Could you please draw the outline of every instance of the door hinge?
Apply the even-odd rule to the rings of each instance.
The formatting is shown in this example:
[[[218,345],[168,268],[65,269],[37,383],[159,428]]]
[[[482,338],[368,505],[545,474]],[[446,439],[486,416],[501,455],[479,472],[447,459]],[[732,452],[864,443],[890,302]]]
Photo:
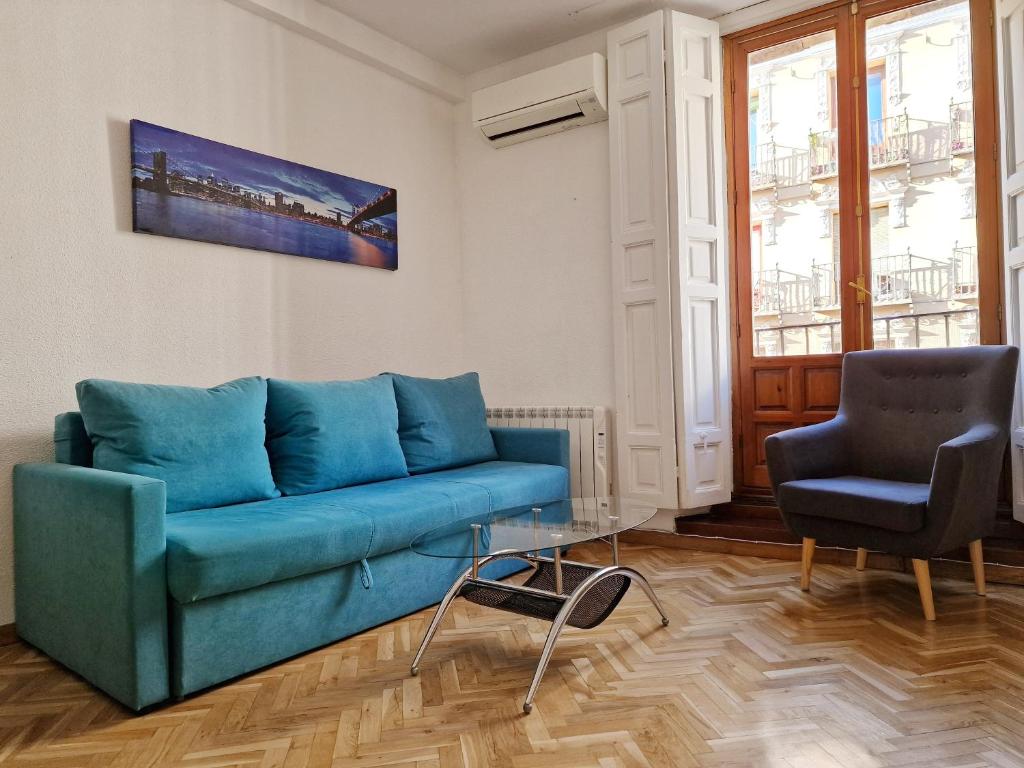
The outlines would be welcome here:
[[[863,211],[862,206],[858,204],[855,210],[855,214],[858,218],[863,216]]]
[[[736,91],[735,82],[734,80],[730,80],[730,93],[734,95]]]
[[[852,84],[855,89],[859,88],[860,86],[860,80],[859,76],[855,76],[852,80]]]
[[[998,149],[997,144],[994,143],[992,146],[992,157],[994,161],[998,161]]]
[[[1001,303],[997,307],[997,317],[1000,324],[1004,321],[1004,309]]]
[[[851,6],[851,15],[857,15],[859,11],[859,7],[857,2],[853,2]]]

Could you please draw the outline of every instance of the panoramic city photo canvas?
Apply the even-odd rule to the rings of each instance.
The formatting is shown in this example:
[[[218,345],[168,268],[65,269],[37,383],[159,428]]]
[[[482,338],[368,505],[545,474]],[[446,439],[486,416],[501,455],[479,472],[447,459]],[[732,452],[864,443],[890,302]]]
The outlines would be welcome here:
[[[131,123],[131,166],[134,231],[395,270],[398,265],[397,240],[397,193],[395,189],[220,143],[134,119]]]

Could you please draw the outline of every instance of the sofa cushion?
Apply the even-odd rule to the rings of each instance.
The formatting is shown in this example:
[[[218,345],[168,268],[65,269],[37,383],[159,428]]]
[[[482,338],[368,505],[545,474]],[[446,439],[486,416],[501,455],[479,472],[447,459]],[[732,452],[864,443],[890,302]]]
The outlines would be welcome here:
[[[421,475],[331,491],[319,495],[344,508],[366,515],[373,523],[373,536],[366,556],[372,557],[408,547],[415,536],[432,527],[488,511],[488,494],[481,488],[432,481],[432,475]]]
[[[267,447],[277,487],[286,495],[306,494],[358,484],[407,476],[408,472],[398,434],[398,414],[392,382],[387,376],[357,381],[303,382],[269,379],[268,384],[267,427]]]
[[[930,487],[927,483],[913,483],[856,476],[840,476],[838,477],[799,480],[782,483],[778,488],[779,503],[788,513],[850,522],[898,532],[911,532],[919,530],[924,524]]]
[[[565,467],[545,464],[499,461],[492,461],[459,468],[432,473],[428,476],[435,481],[477,488],[487,492],[491,510],[496,511],[509,508],[564,499],[569,496],[569,473]]]
[[[274,498],[277,494],[265,445],[266,380],[252,376],[207,389],[178,386],[137,384],[94,379],[79,382],[76,387],[82,418],[94,447],[92,464],[95,468],[162,479],[167,483],[167,512],[172,512]]]
[[[394,384],[399,416],[399,436],[410,474],[416,474],[496,459],[497,453],[490,431],[486,423],[486,412],[477,373],[467,373],[460,376],[446,379],[434,379],[388,374]]]
[[[55,417],[54,432],[54,442],[55,462],[60,463],[88,467],[92,467],[93,455],[93,445],[85,428],[84,422],[79,412],[67,412],[59,414]]]
[[[374,533],[368,556],[372,557],[407,547],[416,536],[430,528],[490,511],[556,500],[566,497],[568,474],[564,467],[540,464],[496,461],[472,466],[369,485],[347,488],[320,495],[340,505],[365,513],[374,522]]]
[[[287,497],[214,509],[195,510],[168,516],[166,522],[168,590],[180,604],[213,596],[242,590],[351,563],[365,557],[372,538],[373,523],[366,514],[334,503],[323,494]]]

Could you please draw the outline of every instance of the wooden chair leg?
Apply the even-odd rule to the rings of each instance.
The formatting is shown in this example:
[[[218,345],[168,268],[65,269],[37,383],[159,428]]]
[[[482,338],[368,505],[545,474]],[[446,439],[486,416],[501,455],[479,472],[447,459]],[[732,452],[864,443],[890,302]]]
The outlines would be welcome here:
[[[868,551],[863,548],[858,548],[856,555],[856,570],[861,571],[865,570],[867,562]]]
[[[928,560],[912,559],[913,567],[917,583],[925,619],[929,621],[935,621],[935,613],[930,578],[929,564]]]
[[[982,545],[982,541],[980,539],[970,542],[969,549],[972,566],[976,588],[976,593],[980,596],[985,596],[986,592],[986,586]]]
[[[804,537],[802,541],[801,576],[801,590],[805,591],[809,591],[810,587],[810,580],[816,539]]]

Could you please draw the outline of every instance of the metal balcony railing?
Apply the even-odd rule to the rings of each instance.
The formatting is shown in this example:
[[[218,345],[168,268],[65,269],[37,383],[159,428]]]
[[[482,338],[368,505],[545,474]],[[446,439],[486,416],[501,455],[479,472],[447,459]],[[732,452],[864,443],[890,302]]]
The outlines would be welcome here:
[[[948,156],[974,152],[973,102],[951,102],[948,123],[912,118],[905,109],[902,114],[868,121],[868,157],[870,168],[875,169],[903,163],[932,162]],[[771,142],[757,146],[751,158],[751,189],[761,189],[772,186],[794,185],[817,179],[832,177],[838,174],[838,139],[836,129],[809,132],[807,148],[789,147]]]
[[[907,348],[965,346],[979,344],[977,309],[953,309],[948,311],[907,314],[879,317],[873,320],[874,349],[900,349]]]
[[[840,306],[839,263],[830,262],[825,264],[812,264],[810,275],[779,269],[762,270],[753,274],[753,304],[755,313],[801,313],[831,308]]]
[[[978,292],[978,274],[976,250],[974,246],[954,246],[950,259],[942,260],[921,256],[910,252],[876,257],[871,260],[871,291],[874,303],[879,305],[918,302],[949,301],[977,298]],[[838,308],[840,301],[842,284],[838,262],[811,263],[809,273],[801,273],[777,268],[755,272],[753,276],[753,306],[755,314],[799,314]]]
[[[812,132],[808,136],[809,148],[809,175],[813,179],[835,176],[838,171],[838,152],[837,133],[834,128],[826,131]]]
[[[754,328],[755,355],[760,357],[790,355],[824,354],[841,352],[841,323],[838,319],[815,323],[802,323],[771,328]]]
[[[938,260],[913,254],[909,250],[905,253],[872,258],[872,274],[873,294],[875,303],[899,302],[913,300],[947,300],[952,297],[953,271],[951,262]]]
[[[905,109],[903,114],[869,121],[868,128],[869,152],[869,160],[871,167],[876,168],[908,161],[910,156],[910,119]]]
[[[778,144],[773,141],[755,147],[751,157],[750,180],[750,187],[755,190],[773,186],[792,186],[809,181],[808,164],[808,153],[805,149]]]

